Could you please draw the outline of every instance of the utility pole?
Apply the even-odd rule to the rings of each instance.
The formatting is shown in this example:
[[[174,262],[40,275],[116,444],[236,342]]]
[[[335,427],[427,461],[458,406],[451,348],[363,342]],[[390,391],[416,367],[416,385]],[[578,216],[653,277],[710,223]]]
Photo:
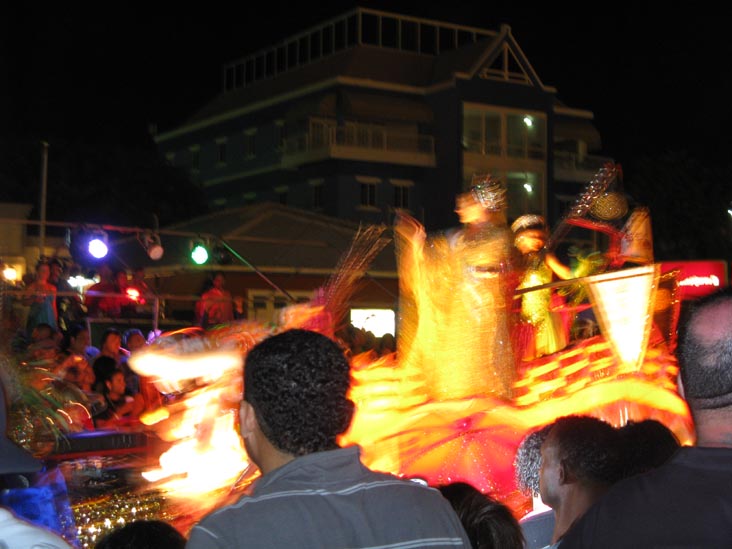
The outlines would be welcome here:
[[[48,150],[49,144],[45,141],[41,141],[42,149],[41,182],[40,213],[40,217],[39,256],[39,260],[43,258],[45,249],[45,236],[46,214],[47,190],[48,155]]]

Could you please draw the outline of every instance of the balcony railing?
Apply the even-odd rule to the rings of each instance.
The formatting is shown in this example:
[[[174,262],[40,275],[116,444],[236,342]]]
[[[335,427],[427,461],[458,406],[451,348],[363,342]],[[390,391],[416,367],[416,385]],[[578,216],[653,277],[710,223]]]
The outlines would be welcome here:
[[[466,152],[490,156],[494,156],[516,158],[522,158],[536,160],[543,160],[546,155],[546,148],[539,146],[533,146],[527,143],[523,144],[511,144],[503,145],[499,142],[488,142],[477,139],[464,138],[463,142]]]
[[[589,171],[596,172],[606,164],[610,159],[607,157],[583,154],[583,155],[573,152],[554,150],[554,159],[555,169]]]
[[[391,131],[385,128],[362,125],[348,125],[339,127],[333,126],[313,126],[310,132],[292,137],[285,141],[284,155],[293,155],[310,152],[324,151],[337,147],[344,147],[396,153],[409,153],[427,155],[434,155],[434,138],[428,135]]]
[[[296,34],[275,45],[225,65],[223,75],[224,90],[246,87],[260,81],[274,78],[280,74],[296,69],[354,46],[365,44],[375,47],[412,52],[424,55],[435,55],[496,35],[495,31],[402,15],[364,8],[357,8]]]

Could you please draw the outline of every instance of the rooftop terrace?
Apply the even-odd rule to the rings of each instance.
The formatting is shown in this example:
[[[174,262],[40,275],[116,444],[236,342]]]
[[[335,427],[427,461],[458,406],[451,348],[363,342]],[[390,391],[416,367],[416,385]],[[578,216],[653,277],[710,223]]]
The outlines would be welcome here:
[[[433,56],[488,37],[495,37],[497,33],[489,30],[379,11],[366,8],[357,8],[286,39],[280,43],[225,65],[223,71],[223,86],[225,91],[246,87],[256,82],[269,79],[355,46],[366,45]]]

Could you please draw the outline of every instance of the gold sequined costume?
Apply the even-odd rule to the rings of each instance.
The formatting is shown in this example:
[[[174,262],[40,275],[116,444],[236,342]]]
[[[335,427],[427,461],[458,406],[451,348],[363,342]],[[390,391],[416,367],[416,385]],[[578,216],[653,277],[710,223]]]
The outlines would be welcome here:
[[[398,349],[400,364],[406,372],[419,371],[424,379],[426,393],[435,400],[491,395],[510,399],[514,375],[514,362],[510,336],[510,297],[514,287],[512,263],[513,254],[512,235],[504,223],[472,224],[450,235],[437,235],[427,239],[423,228],[413,218],[401,217],[396,226],[401,299],[399,341]]]

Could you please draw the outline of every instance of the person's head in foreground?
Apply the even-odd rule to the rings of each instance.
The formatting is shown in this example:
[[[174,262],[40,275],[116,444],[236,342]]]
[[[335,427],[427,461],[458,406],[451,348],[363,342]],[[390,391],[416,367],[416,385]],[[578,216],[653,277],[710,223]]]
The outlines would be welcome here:
[[[334,341],[317,333],[303,330],[291,330],[265,340],[252,349],[247,356],[244,371],[244,397],[240,409],[241,429],[247,452],[264,473],[269,469],[263,447],[271,447],[282,460],[338,448],[336,438],[349,428],[355,406],[347,397],[351,379],[349,363],[340,347]]]
[[[372,471],[361,461],[359,446],[338,447],[337,438],[349,427],[355,408],[347,396],[351,382],[350,365],[341,348],[333,341],[319,333],[296,329],[269,337],[250,350],[245,360],[243,401],[240,406],[240,429],[250,458],[262,472],[249,493],[233,504],[213,511],[191,530],[188,549],[238,547],[242,546],[318,548],[327,547],[428,547],[445,549],[470,545],[460,521],[448,503],[437,490],[384,473]]]
[[[702,446],[732,446],[732,430],[729,426],[732,419],[732,288],[728,288],[699,300],[692,305],[688,315],[680,325],[678,351],[683,395],[689,406],[697,429],[697,445]]]
[[[140,520],[129,523],[122,527],[111,531],[98,540],[94,549],[184,549],[187,540],[172,526],[164,521],[156,520]]]
[[[646,472],[629,477],[615,485],[564,537],[561,547],[729,547],[732,539],[732,412],[732,289],[727,288],[691,303],[680,322],[677,356],[679,361],[684,396],[690,409],[696,434],[696,445],[680,447],[660,465]]]
[[[438,487],[440,491],[449,502],[457,514],[470,539],[473,549],[522,549],[524,541],[520,526],[508,507],[481,492],[471,485],[463,482],[458,482]]]
[[[552,543],[556,542],[578,518],[582,516],[608,489],[619,477],[619,440],[616,430],[609,424],[591,416],[565,416],[556,420],[541,448],[541,464],[539,480],[540,494],[544,503],[551,507],[555,513],[555,527]]]

